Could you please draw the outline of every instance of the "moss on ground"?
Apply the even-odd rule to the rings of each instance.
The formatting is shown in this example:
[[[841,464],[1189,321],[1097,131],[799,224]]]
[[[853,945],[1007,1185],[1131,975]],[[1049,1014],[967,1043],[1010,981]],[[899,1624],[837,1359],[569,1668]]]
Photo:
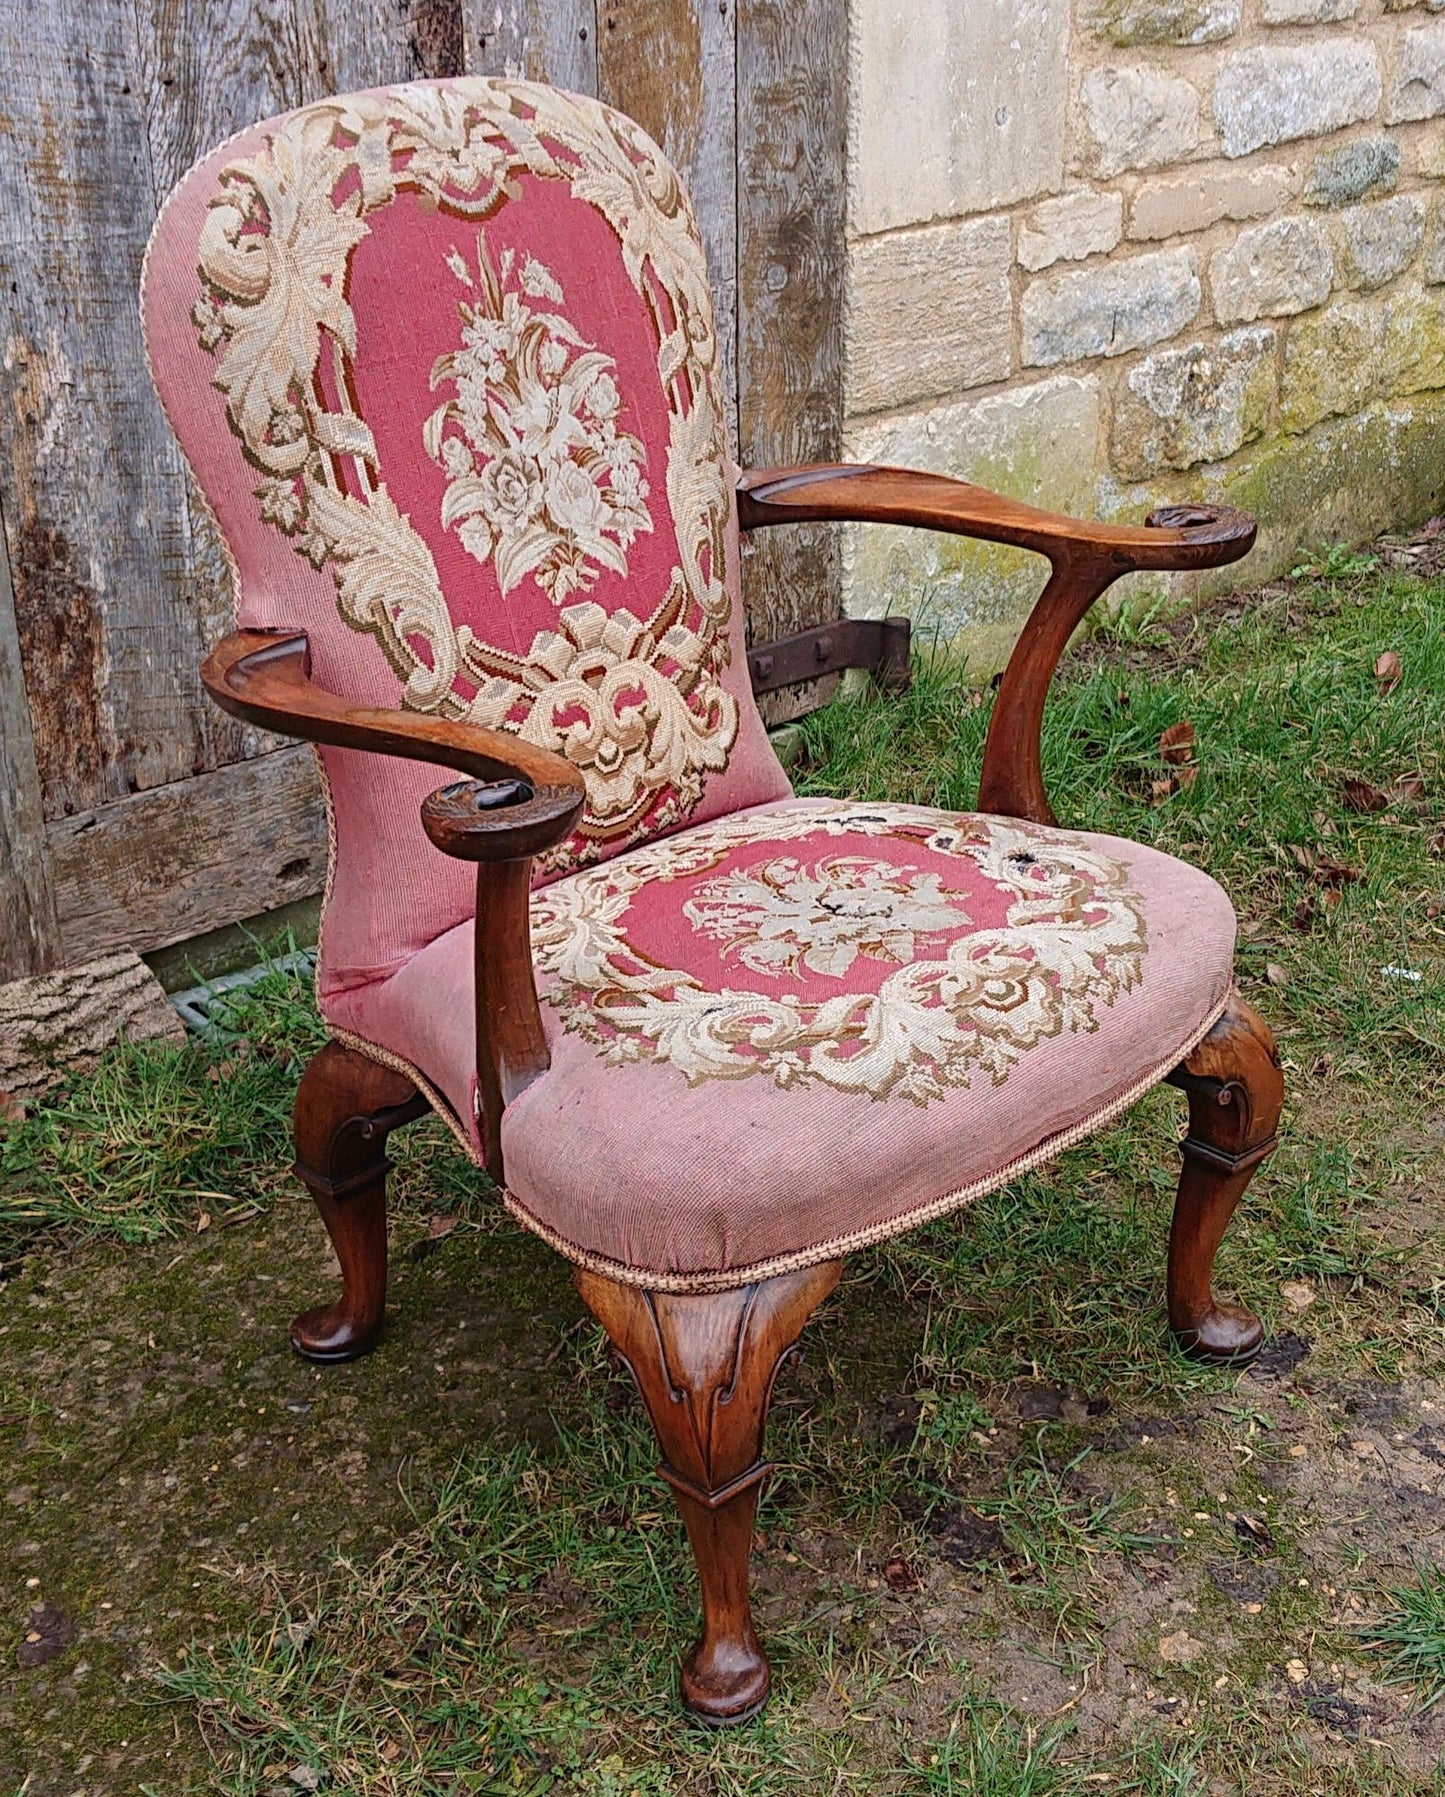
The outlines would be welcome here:
[[[512,1227],[437,1127],[409,1130],[398,1177],[389,1331],[368,1361],[321,1372],[290,1358],[284,1324],[332,1277],[321,1234],[285,1175],[285,1106],[317,1026],[304,993],[283,979],[262,990],[229,1048],[125,1052],[2,1144],[0,1327],[0,1578],[13,1642],[40,1601],[68,1617],[75,1637],[44,1665],[10,1670],[0,1691],[0,1789],[44,1797],[343,1791],[373,1797],[527,1794],[1056,1793],[1438,1793],[1445,1709],[1425,1710],[1367,1630],[1398,1611],[1425,1665],[1445,1662],[1427,1603],[1398,1609],[1421,1560],[1445,1561],[1445,1055],[1445,767],[1445,585],[1330,556],[1319,574],[1157,629],[1123,625],[1074,657],[1050,707],[1046,754],[1061,814],[1189,855],[1226,883],[1241,913],[1240,978],[1278,1028],[1291,1085],[1284,1146],[1256,1183],[1221,1256],[1221,1281],[1266,1312],[1274,1331],[1263,1362],[1242,1376],[1193,1369],[1167,1348],[1159,1301],[1179,1110],[1163,1091],[1102,1137],[946,1222],[855,1260],[780,1387],[773,1446],[784,1467],[761,1512],[755,1584],[778,1684],[765,1719],[721,1738],[688,1729],[674,1707],[674,1665],[693,1628],[687,1560],[635,1401],[581,1312],[562,1262]],[[967,804],[989,703],[940,662],[902,699],[839,704],[807,724],[801,777],[811,789]],[[1157,738],[1185,717],[1195,725],[1197,780],[1176,790]],[[1355,810],[1348,780],[1376,786],[1386,808]],[[1386,649],[1403,665],[1389,692],[1372,671]]]

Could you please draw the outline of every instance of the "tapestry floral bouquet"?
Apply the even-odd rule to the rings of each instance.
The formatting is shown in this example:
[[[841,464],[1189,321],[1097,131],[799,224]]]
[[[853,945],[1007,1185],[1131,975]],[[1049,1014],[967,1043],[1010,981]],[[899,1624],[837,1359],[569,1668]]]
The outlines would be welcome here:
[[[638,534],[654,528],[645,505],[649,490],[640,468],[645,447],[617,425],[621,405],[612,358],[589,346],[564,316],[543,306],[565,304],[562,288],[545,265],[529,255],[519,268],[510,248],[493,264],[483,233],[478,233],[476,281],[460,252],[448,256],[449,267],[471,295],[460,302],[462,348],[439,357],[430,375],[433,391],[450,381],[456,393],[430,415],[425,428],[425,448],[449,475],[441,518],[478,562],[493,562],[504,596],[530,574],[558,606],[574,591],[590,591],[602,567],[626,575],[626,552]]]

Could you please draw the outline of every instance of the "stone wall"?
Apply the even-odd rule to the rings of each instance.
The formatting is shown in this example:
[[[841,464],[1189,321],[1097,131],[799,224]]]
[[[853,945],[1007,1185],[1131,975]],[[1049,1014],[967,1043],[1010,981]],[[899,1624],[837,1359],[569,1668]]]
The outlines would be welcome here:
[[[849,253],[845,401],[848,456],[945,470],[1044,505],[1133,522],[1162,501],[1209,498],[1250,508],[1263,526],[1250,577],[1285,569],[1303,546],[1362,537],[1439,509],[1445,484],[1445,0],[1073,0],[851,0]],[[846,608],[867,616],[900,609],[954,637],[984,667],[1000,666],[1041,579],[1037,558],[924,533],[856,529],[845,544]],[[1121,598],[1188,600],[1210,590],[1201,577],[1147,577]]]

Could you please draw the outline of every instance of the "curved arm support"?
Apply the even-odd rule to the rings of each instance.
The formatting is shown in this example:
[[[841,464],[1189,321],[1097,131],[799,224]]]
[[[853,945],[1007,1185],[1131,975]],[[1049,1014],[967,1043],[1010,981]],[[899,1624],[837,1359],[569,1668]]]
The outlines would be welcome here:
[[[477,896],[474,935],[475,1008],[481,1132],[487,1171],[500,1186],[505,1180],[500,1131],[503,1110],[550,1067],[550,1061],[535,983],[530,941],[531,856],[565,837],[581,810],[583,795],[564,785],[531,788],[526,782],[514,780],[489,785],[472,781],[456,782],[433,793],[422,803],[422,823],[431,841],[448,855],[477,862]]]
[[[1255,520],[1233,508],[1202,505],[1164,507],[1150,514],[1142,528],[1088,522],[1050,513],[946,476],[897,468],[840,465],[746,472],[737,492],[741,528],[805,521],[858,521],[922,527],[1008,544],[1046,556],[1052,572],[1025,625],[1000,684],[985,750],[979,801],[981,810],[1048,823],[1056,821],[1042,783],[1040,731],[1047,687],[1075,627],[1109,585],[1130,571],[1204,570],[1234,562],[1248,553],[1256,538]]]
[[[500,1121],[503,1108],[550,1065],[531,963],[528,904],[532,855],[561,840],[574,825],[586,799],[583,778],[564,758],[510,734],[425,714],[356,706],[311,681],[308,640],[299,633],[240,631],[228,634],[202,665],[202,679],[220,707],[252,724],[322,744],[362,750],[449,767],[473,777],[439,789],[422,804],[422,822],[431,841],[446,854],[478,863],[476,942],[477,1057],[486,1165],[501,1183]]]
[[[203,663],[201,677],[214,702],[236,717],[276,732],[327,745],[362,750],[440,765],[484,781],[523,779],[532,789],[554,786],[571,787],[580,803],[585,791],[582,775],[562,757],[509,733],[418,712],[359,706],[326,690],[311,679],[309,646],[305,634],[238,630],[225,636]]]

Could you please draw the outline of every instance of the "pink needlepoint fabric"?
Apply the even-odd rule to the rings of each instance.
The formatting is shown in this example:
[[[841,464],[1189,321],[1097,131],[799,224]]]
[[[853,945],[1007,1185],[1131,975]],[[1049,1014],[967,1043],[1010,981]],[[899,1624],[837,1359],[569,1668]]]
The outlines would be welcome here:
[[[751,699],[744,658],[733,491],[711,300],[697,226],[673,171],[639,128],[596,102],[530,83],[468,79],[411,84],[329,99],[254,127],[210,154],[181,182],[162,212],[147,258],[141,307],[156,387],[231,554],[239,625],[306,633],[318,682],[356,702],[408,707],[516,732],[565,755],[584,772],[589,797],[580,830],[539,868],[540,879],[788,791]],[[472,872],[427,845],[417,806],[441,778],[431,767],[323,750],[336,845],[318,981],[323,1003],[392,973],[471,912]]]
[[[628,1276],[701,1289],[896,1233],[958,1204],[1108,1120],[1177,1062],[1216,1018],[1230,990],[1235,919],[1224,893],[1200,871],[1132,842],[997,819],[904,807],[798,800],[751,809],[647,845],[554,882],[533,896],[533,940],[553,1067],[505,1112],[502,1131],[511,1208],[567,1253]],[[451,1104],[477,1153],[470,926],[441,937],[388,982],[345,996],[337,1020],[423,1069]]]

